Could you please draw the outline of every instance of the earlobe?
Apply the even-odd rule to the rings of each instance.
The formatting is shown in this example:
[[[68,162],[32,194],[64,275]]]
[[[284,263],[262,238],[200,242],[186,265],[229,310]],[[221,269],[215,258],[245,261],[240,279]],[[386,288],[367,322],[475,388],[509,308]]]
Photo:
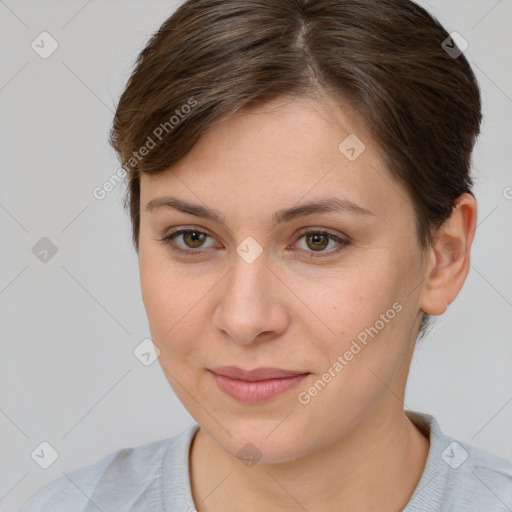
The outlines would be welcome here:
[[[430,315],[439,315],[444,313],[449,305],[457,296],[468,274],[470,265],[470,251],[476,227],[477,205],[473,196],[469,194],[462,194],[458,199],[450,217],[439,229],[434,242],[430,250],[430,258],[425,281],[420,298],[420,309]]]

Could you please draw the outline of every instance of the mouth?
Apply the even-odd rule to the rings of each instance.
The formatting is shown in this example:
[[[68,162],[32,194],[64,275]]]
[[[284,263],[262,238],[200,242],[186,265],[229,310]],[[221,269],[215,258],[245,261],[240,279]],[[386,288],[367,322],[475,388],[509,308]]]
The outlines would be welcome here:
[[[252,370],[244,370],[239,367],[219,367],[209,370],[221,391],[240,402],[247,404],[258,404],[280,395],[294,387],[310,374],[310,372],[293,371],[277,368],[259,368]]]

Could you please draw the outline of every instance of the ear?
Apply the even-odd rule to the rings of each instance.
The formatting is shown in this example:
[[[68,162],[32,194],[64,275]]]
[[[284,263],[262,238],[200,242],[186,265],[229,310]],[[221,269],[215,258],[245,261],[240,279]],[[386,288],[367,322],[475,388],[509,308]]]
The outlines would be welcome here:
[[[451,215],[438,230],[435,240],[430,250],[427,272],[427,277],[420,296],[420,309],[430,315],[439,315],[445,312],[448,306],[457,296],[464,283],[470,268],[470,251],[476,228],[477,208],[476,200],[472,195],[464,193],[457,199]]]

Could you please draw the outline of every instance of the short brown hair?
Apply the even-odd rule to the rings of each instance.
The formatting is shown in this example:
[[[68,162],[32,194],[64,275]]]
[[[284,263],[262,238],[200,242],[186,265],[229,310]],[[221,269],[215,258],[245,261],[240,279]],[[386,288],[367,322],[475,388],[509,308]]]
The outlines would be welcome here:
[[[140,175],[164,172],[186,155],[207,129],[244,107],[283,95],[305,96],[321,89],[336,97],[349,99],[382,149],[390,172],[410,193],[415,212],[418,239],[423,249],[432,244],[436,230],[450,216],[456,200],[463,192],[471,193],[472,181],[470,174],[472,148],[481,126],[481,103],[479,87],[473,72],[464,55],[445,51],[447,40],[451,48],[455,44],[441,24],[421,7],[408,0],[188,0],[177,9],[151,38],[138,57],[135,68],[119,101],[109,140],[127,173],[128,183],[125,206],[129,205],[135,248],[139,248],[140,197]],[[420,332],[426,327],[427,314],[423,319]]]

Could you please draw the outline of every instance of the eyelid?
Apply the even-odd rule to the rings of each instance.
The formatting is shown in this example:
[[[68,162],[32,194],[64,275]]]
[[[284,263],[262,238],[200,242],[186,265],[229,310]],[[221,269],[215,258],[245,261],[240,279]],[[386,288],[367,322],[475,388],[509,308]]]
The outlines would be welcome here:
[[[337,254],[343,250],[347,246],[352,242],[347,236],[335,233],[326,228],[307,227],[299,231],[295,236],[296,240],[293,245],[295,245],[303,236],[310,234],[318,234],[327,235],[330,239],[335,241],[338,245],[337,247],[328,251],[306,251],[307,255],[307,258],[325,257],[326,258]]]
[[[351,243],[351,240],[345,235],[336,234],[327,228],[311,227],[302,228],[294,236],[295,242],[291,245],[295,245],[303,236],[310,234],[320,234],[328,236],[338,244],[337,248],[326,251],[320,251],[315,253],[314,251],[304,251],[309,255],[305,257],[327,257],[340,252],[343,248]],[[198,255],[204,253],[212,247],[194,249],[190,248],[187,249],[173,243],[175,238],[185,233],[193,231],[207,236],[213,239],[216,239],[206,229],[193,226],[182,226],[172,229],[165,234],[163,238],[158,238],[174,251],[187,255]],[[298,249],[292,249],[294,252]],[[298,251],[303,251],[299,249]]]
[[[185,233],[193,231],[207,236],[212,239],[216,239],[208,231],[203,228],[199,228],[192,226],[185,226],[172,229],[165,234],[163,238],[158,239],[163,242],[167,245],[172,249],[178,252],[186,254],[201,254],[205,252],[205,249],[201,248],[194,249],[188,248],[190,249],[183,248],[177,245],[173,244],[174,239],[179,236]],[[212,247],[207,247],[206,250],[211,248]]]

